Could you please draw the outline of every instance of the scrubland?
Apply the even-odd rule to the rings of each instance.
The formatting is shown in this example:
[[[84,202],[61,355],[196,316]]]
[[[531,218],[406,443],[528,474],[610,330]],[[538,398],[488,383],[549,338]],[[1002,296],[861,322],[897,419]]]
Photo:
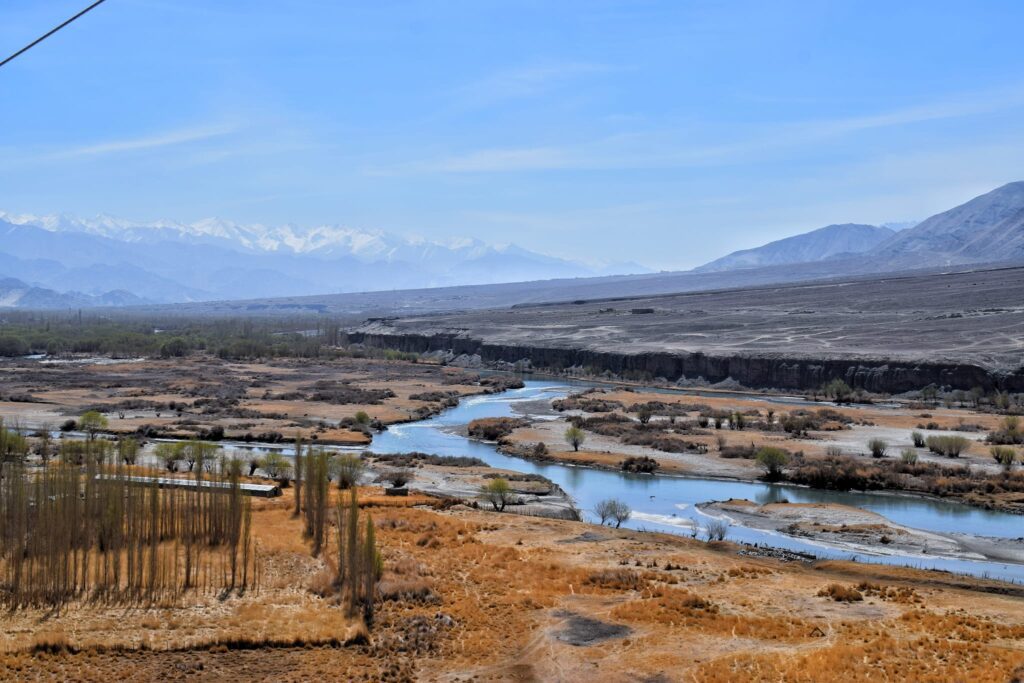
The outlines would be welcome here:
[[[1024,591],[1016,586],[913,570],[830,562],[790,562],[746,556],[738,546],[561,521],[486,512],[416,495],[400,500],[368,487],[360,491],[360,506],[373,518],[384,567],[369,628],[348,617],[330,590],[331,552],[312,558],[289,489],[281,499],[253,500],[253,532],[262,565],[259,589],[226,596],[197,590],[165,604],[111,607],[86,601],[58,612],[28,608],[3,613],[4,654],[0,656],[0,677],[147,680],[303,680],[314,677],[354,680],[511,680],[820,681],[825,680],[1008,681],[1024,666]]]

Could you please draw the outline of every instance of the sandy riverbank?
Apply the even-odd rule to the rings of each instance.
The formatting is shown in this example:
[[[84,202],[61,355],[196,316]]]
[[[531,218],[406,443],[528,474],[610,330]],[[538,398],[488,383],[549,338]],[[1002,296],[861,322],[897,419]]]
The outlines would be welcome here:
[[[865,555],[895,555],[972,560],[1024,563],[1024,538],[1010,539],[947,533],[928,532],[899,525],[878,514],[858,508],[838,504],[778,503],[759,505],[747,500],[730,500],[704,504],[698,507],[708,514],[725,518],[733,524],[779,533]]]

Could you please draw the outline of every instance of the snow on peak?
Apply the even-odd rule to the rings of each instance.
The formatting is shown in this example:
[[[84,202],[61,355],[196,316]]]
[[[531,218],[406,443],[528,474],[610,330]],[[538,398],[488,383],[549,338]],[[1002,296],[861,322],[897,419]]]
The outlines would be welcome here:
[[[260,224],[244,224],[216,218],[208,218],[189,223],[166,221],[143,222],[127,220],[102,214],[88,219],[64,214],[35,215],[0,212],[0,219],[16,225],[34,226],[52,232],[74,232],[90,234],[126,242],[153,242],[157,241],[216,242],[222,245],[257,252],[305,254],[326,258],[349,256],[366,262],[385,261],[419,261],[457,256],[459,260],[480,258],[489,254],[507,252],[509,245],[495,247],[474,238],[454,238],[446,240],[429,240],[418,235],[404,236],[377,230],[367,230],[338,225],[322,225],[306,228],[293,225],[268,226]]]

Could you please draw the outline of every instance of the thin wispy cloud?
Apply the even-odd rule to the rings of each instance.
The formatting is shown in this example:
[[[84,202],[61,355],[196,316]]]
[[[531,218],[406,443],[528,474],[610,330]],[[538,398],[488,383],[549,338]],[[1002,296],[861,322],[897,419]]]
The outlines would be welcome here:
[[[454,94],[457,100],[464,104],[474,106],[485,106],[509,100],[540,96],[581,77],[611,72],[619,69],[608,65],[582,62],[563,62],[520,67],[496,72],[486,77],[456,89]]]
[[[753,127],[740,136],[730,136],[716,143],[711,135],[663,129],[611,135],[576,144],[557,146],[533,146],[480,149],[440,158],[406,163],[387,169],[375,169],[374,175],[393,175],[424,173],[494,173],[569,170],[585,171],[699,167],[753,161],[768,155],[872,131],[989,114],[1024,107],[1024,88],[1004,88],[999,90],[963,94],[944,101],[894,109],[866,115],[765,124]],[[697,139],[703,140],[700,144],[691,143]]]
[[[169,147],[202,141],[227,135],[238,130],[235,126],[227,124],[218,124],[176,129],[146,136],[110,140],[61,150],[46,155],[46,159],[72,159],[78,157],[89,157]]]

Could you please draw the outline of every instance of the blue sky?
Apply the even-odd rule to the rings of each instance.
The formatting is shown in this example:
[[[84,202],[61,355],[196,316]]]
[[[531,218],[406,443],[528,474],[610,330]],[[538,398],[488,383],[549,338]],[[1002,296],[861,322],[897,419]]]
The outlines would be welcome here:
[[[1024,178],[1024,52],[1019,48],[1024,2],[716,2],[490,1],[406,2],[110,0],[90,14],[0,71],[0,209],[14,212],[96,214],[189,221],[212,216],[243,222],[345,225],[435,237],[473,236],[582,260],[633,260],[655,268],[686,268],[728,252],[835,222],[882,222],[923,218],[1003,183]],[[11,52],[87,4],[86,0],[7,0],[0,5],[0,52]]]

